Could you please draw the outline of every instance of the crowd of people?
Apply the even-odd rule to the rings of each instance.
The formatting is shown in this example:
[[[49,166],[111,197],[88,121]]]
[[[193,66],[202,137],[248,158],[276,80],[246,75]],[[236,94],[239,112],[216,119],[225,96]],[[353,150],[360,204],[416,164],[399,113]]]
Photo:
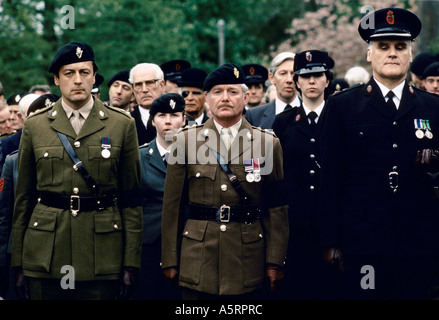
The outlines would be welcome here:
[[[106,84],[109,88],[107,101],[101,102],[99,86],[103,83],[92,47],[81,41],[70,42],[57,50],[48,68],[61,95],[51,93],[48,85],[37,85],[6,98],[0,86],[0,296],[4,299],[66,299],[201,300],[224,299],[317,300],[352,299],[436,299],[439,285],[439,140],[439,94],[439,56],[425,52],[412,57],[412,43],[421,31],[421,20],[410,11],[398,8],[385,8],[366,15],[361,22],[374,18],[375,27],[360,22],[358,33],[367,44],[367,60],[373,73],[357,65],[349,69],[343,78],[333,78],[334,61],[325,50],[310,48],[302,52],[280,52],[269,65],[225,63],[209,73],[180,58],[163,63],[142,62],[114,74]]]

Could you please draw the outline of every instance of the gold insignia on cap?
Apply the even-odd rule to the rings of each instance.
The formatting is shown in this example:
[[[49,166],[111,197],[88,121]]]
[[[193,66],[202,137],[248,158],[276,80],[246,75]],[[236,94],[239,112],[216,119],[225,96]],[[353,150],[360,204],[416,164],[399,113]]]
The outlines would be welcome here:
[[[172,99],[171,99],[169,104],[172,110],[173,109],[174,109],[176,105],[176,102]]]
[[[79,60],[82,56],[83,52],[83,50],[79,47],[77,47],[76,50],[76,54]]]
[[[236,78],[239,78],[239,72],[237,68],[235,66],[234,69],[234,74]]]

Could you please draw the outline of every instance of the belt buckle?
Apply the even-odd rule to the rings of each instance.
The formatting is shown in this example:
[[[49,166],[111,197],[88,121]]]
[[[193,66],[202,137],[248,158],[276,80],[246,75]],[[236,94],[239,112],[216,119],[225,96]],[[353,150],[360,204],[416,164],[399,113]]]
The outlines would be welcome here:
[[[71,195],[70,198],[70,209],[72,213],[73,216],[76,216],[78,213],[80,209],[80,197],[77,195]]]
[[[389,173],[389,180],[390,188],[396,190],[398,187],[398,172],[394,171],[393,171]]]
[[[224,205],[223,204],[220,208],[220,214],[219,221],[225,223],[230,222],[230,206]]]

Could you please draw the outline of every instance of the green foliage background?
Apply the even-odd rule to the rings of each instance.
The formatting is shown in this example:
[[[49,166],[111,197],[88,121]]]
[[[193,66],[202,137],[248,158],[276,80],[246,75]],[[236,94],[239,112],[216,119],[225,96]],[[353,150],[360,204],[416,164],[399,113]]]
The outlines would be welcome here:
[[[103,97],[107,95],[106,81],[116,72],[122,69],[128,69],[140,62],[151,62],[159,64],[172,59],[184,59],[190,61],[192,66],[202,68],[209,72],[218,65],[218,36],[217,23],[220,18],[226,20],[225,33],[226,48],[225,61],[241,64],[253,62],[268,65],[270,59],[269,52],[286,39],[287,34],[283,31],[289,27],[293,18],[299,14],[302,6],[294,5],[301,1],[265,0],[234,1],[230,0],[85,0],[56,1],[6,0],[1,3],[0,22],[0,80],[3,84],[7,96],[15,92],[26,91],[34,84],[47,83],[53,86],[52,76],[47,69],[54,54],[59,47],[71,41],[85,41],[93,47],[99,71],[105,78],[104,84],[100,86]],[[72,26],[72,20],[67,19],[70,12],[60,12],[63,5],[71,5],[74,10],[74,29],[61,29],[62,19]],[[53,91],[57,93],[57,88],[53,87]]]

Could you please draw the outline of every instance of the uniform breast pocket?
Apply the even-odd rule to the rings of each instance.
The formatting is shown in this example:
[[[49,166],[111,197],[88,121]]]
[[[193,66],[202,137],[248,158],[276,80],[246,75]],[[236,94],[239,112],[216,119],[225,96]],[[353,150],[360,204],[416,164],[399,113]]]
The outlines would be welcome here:
[[[40,187],[48,186],[53,185],[61,185],[64,179],[63,172],[64,165],[63,167],[64,150],[63,146],[52,146],[48,147],[40,147],[35,149],[35,156],[37,171],[37,182]]]
[[[121,148],[113,145],[110,149],[110,154],[108,158],[104,158],[102,155],[102,148],[99,144],[99,146],[89,146],[89,151],[90,169],[86,168],[93,176],[97,183],[101,185],[117,185],[118,166],[120,155]]]
[[[189,185],[190,201],[200,204],[208,205],[212,205],[211,201],[214,199],[214,194],[215,190],[214,185],[217,169],[217,165],[209,165],[206,164],[202,165],[188,165],[188,175]]]

